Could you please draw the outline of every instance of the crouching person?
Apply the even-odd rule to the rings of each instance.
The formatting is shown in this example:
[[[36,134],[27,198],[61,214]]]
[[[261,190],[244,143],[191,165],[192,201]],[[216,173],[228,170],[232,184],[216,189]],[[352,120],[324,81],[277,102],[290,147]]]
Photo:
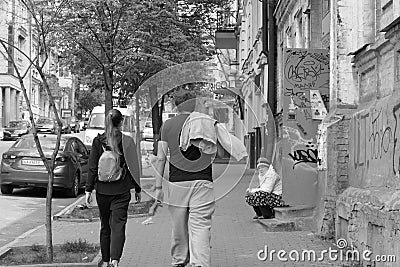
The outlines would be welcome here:
[[[282,199],[282,182],[280,176],[276,172],[273,167],[267,159],[261,156],[257,162],[257,166],[259,182],[259,187],[250,189],[247,189],[245,199],[248,204],[254,208],[256,215],[253,219],[261,219],[259,218],[269,219],[274,218],[274,213],[273,208],[278,207],[285,206],[284,202]]]

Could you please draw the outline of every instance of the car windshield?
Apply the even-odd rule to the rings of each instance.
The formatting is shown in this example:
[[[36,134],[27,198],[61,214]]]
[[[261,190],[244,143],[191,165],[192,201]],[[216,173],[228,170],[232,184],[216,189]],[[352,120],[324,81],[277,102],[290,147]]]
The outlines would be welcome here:
[[[92,114],[89,121],[88,126],[88,128],[99,129],[104,129],[105,127],[105,116],[103,113],[100,113],[96,114]],[[133,128],[134,130],[134,121],[132,116],[125,117],[124,115],[124,119],[122,127],[122,131],[132,131]]]
[[[39,118],[36,123],[39,124],[53,124],[53,120],[51,119],[43,118]]]
[[[96,114],[92,114],[89,120],[88,127],[89,128],[93,128],[104,129],[105,117],[104,113],[98,113]]]
[[[27,126],[27,122],[21,121],[11,121],[10,123],[9,121],[8,127],[12,128],[23,127]]]
[[[39,136],[39,140],[42,148],[44,150],[54,150],[56,145],[57,137],[58,136],[53,135],[51,136],[47,135],[45,136]],[[27,137],[19,139],[13,146],[14,148],[23,149],[36,149],[36,144],[34,141],[33,136],[27,136]],[[60,150],[63,150],[65,145],[66,139],[62,138],[60,141]]]

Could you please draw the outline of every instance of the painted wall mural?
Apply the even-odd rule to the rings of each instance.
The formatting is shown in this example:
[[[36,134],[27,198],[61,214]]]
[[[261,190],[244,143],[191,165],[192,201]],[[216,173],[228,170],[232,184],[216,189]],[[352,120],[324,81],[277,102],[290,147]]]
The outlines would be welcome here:
[[[329,101],[329,55],[327,50],[315,49],[286,49],[284,56],[284,71],[282,96],[283,102],[283,148],[282,163],[283,185],[283,196],[286,202],[293,205],[299,204],[314,205],[315,203],[317,190],[317,165],[321,163],[318,157],[318,153],[316,139],[318,125],[327,114],[326,106]]]
[[[399,182],[400,172],[400,106],[398,97],[389,96],[379,100],[374,100],[370,106],[359,110],[352,118],[349,136],[351,171],[354,175],[350,176],[352,186],[361,187],[361,188],[382,186],[396,188],[400,188]]]

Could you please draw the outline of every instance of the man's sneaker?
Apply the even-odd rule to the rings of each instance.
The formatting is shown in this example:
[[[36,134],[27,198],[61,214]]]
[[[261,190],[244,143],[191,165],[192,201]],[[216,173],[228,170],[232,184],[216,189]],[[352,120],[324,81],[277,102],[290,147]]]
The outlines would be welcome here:
[[[253,217],[253,220],[256,220],[262,218],[262,216],[257,216],[257,215]]]

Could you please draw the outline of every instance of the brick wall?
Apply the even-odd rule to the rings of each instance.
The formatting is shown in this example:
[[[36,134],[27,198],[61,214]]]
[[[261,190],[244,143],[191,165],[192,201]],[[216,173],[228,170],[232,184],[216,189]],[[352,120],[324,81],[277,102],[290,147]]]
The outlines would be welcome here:
[[[318,230],[318,234],[326,238],[330,239],[335,237],[336,209],[336,202],[338,195],[342,193],[349,185],[348,181],[349,147],[349,130],[350,120],[349,111],[345,111],[338,110],[336,115],[343,118],[338,122],[328,127],[327,136],[327,169],[319,172],[319,180],[320,202],[316,210],[316,214]]]

